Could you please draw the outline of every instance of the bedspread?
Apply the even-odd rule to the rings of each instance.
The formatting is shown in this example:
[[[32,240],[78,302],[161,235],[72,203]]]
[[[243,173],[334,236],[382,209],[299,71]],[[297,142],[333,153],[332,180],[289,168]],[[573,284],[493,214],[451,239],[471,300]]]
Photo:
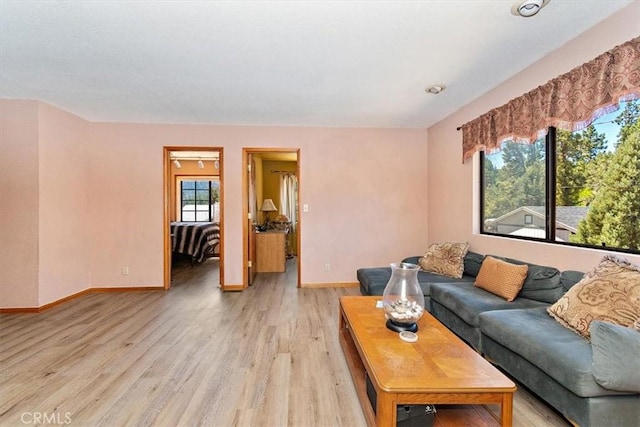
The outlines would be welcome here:
[[[192,256],[192,261],[201,262],[206,258],[213,256],[219,256],[220,228],[219,223],[215,222],[171,222],[172,252]]]

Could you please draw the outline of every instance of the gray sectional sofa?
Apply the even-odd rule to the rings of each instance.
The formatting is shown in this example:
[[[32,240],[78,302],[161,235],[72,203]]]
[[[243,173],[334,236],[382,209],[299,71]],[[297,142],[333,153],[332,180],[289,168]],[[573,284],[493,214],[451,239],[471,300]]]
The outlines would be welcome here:
[[[474,282],[485,255],[469,251],[464,259],[464,273],[462,278],[457,279],[420,271],[417,277],[424,294],[426,309],[441,322],[489,360],[556,409],[575,425],[595,427],[618,426],[640,427],[640,394],[617,391],[605,388],[596,381],[592,372],[592,346],[590,342],[560,324],[545,311],[581,278],[584,273],[573,271],[560,271],[555,268],[527,263],[528,271],[524,285],[517,298],[511,302],[475,286]],[[391,274],[389,267],[377,268],[362,268],[356,271],[361,293],[365,295],[381,295]],[[521,261],[491,255],[505,261],[517,264],[526,264]],[[409,257],[402,261],[417,264],[419,257]]]

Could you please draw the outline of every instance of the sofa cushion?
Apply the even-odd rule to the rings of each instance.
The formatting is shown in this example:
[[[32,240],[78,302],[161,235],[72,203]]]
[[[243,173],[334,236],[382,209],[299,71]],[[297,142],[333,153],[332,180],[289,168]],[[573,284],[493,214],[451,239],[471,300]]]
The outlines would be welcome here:
[[[375,268],[362,268],[357,270],[357,278],[365,295],[382,295],[385,287],[391,276],[391,267],[377,267]],[[458,279],[426,272],[419,271],[417,277],[424,296],[430,296],[430,287],[432,283],[473,283],[474,278],[466,276]]]
[[[476,278],[475,284],[479,287],[503,298],[510,302],[514,300],[522,288],[524,281],[527,276],[528,267],[525,265],[519,265],[513,264],[488,256],[484,260],[481,268]]]
[[[548,304],[524,298],[517,298],[512,302],[508,302],[503,298],[479,288],[472,282],[470,283],[459,283],[454,285],[445,283],[435,283],[431,285],[431,298],[457,315],[468,324],[475,327],[479,325],[478,315],[484,311],[497,310],[529,308],[534,307],[547,307]]]
[[[559,323],[585,337],[589,339],[589,326],[592,320],[602,320],[625,326],[631,326],[640,315],[640,267],[634,265],[625,260],[615,256],[607,255],[602,258],[601,262],[548,309],[549,314],[555,318]]]
[[[584,278],[584,273],[582,272],[570,270],[561,271],[560,280],[563,291],[563,294],[576,284],[580,282]]]
[[[468,251],[466,256],[464,258],[464,275],[473,277],[477,277],[485,257],[484,255],[472,251]]]
[[[593,357],[593,376],[600,385],[608,389],[640,393],[640,332],[630,328],[596,320],[591,322],[590,329],[591,342]]]
[[[564,291],[560,282],[561,272],[556,268],[528,263],[515,259],[491,255],[496,258],[500,259],[513,264],[528,265],[528,271],[527,277],[519,294],[522,297],[552,304],[558,300],[563,295]]]
[[[464,269],[464,257],[469,249],[469,242],[446,242],[444,243],[437,243],[430,245],[426,252],[418,263],[424,271],[455,278],[462,278]]]
[[[376,267],[374,268],[361,268],[357,270],[356,275],[362,289],[368,295],[382,295],[384,289],[391,276],[391,271],[390,267]]]
[[[480,329],[482,333],[536,366],[575,394],[582,397],[607,395],[619,393],[601,387],[595,380],[592,374],[592,357],[591,344],[584,338],[563,327],[547,314],[544,307],[532,309],[483,312],[480,316]]]

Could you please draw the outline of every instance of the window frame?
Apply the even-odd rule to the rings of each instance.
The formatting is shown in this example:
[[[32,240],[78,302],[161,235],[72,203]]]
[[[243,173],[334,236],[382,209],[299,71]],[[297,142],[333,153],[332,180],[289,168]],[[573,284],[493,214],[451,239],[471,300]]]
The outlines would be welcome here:
[[[479,229],[481,235],[504,237],[512,239],[546,243],[565,246],[594,249],[633,254],[640,254],[640,250],[607,246],[594,245],[556,240],[556,166],[556,127],[549,127],[545,140],[545,213],[546,223],[545,238],[539,238],[527,236],[519,236],[495,232],[491,232],[485,231],[485,152],[480,150],[480,166],[479,170],[480,176],[479,182],[480,212],[479,218],[480,220]]]
[[[183,182],[188,181],[192,181],[196,182],[200,181],[209,183],[208,188],[209,200],[211,200],[211,193],[213,189],[213,182],[218,182],[218,191],[220,188],[220,180],[219,176],[209,175],[205,176],[201,175],[185,175],[183,176],[176,177],[175,187],[176,195],[176,216],[180,222],[196,222],[200,223],[211,222],[217,222],[215,218],[215,213],[212,208],[213,204],[209,203],[208,214],[208,220],[197,220],[197,213],[202,211],[195,210],[193,211],[186,211],[194,214],[194,221],[184,221],[183,216],[184,211],[183,208],[183,193],[182,195],[183,187]],[[197,194],[198,188],[193,188],[194,194]]]

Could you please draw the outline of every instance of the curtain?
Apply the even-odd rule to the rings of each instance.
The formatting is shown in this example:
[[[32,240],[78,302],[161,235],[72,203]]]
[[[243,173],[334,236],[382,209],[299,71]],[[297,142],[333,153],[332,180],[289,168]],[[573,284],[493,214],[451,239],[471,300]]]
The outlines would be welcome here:
[[[287,217],[291,224],[291,232],[296,231],[297,217],[297,177],[293,174],[282,174],[280,177],[280,206],[279,213]]]
[[[532,143],[546,135],[548,127],[552,126],[569,131],[578,131],[587,127],[600,116],[617,110],[620,101],[640,98],[640,37],[637,37],[558,77],[500,107],[496,108],[465,124],[461,128],[463,132],[463,162],[472,157],[475,152],[482,150],[490,152],[498,151],[502,142],[509,140],[517,142]]]

